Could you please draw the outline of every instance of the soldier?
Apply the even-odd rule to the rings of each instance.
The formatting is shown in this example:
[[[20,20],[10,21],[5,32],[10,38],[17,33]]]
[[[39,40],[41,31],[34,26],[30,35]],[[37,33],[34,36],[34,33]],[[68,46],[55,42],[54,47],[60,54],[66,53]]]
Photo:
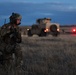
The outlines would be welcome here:
[[[22,57],[22,53],[21,48],[19,44],[20,43],[22,42],[21,33],[19,26],[21,23],[21,18],[22,18],[20,14],[16,13],[11,13],[13,14],[9,17],[10,21],[9,23],[5,24],[1,27],[1,31],[0,35],[1,33],[1,38],[3,42],[1,45],[2,45],[1,48],[2,46],[2,50],[1,51],[3,55],[3,59],[6,60],[4,63],[8,62],[12,57],[13,52],[14,53],[16,58],[16,67],[17,67],[21,66],[23,62]],[[10,61],[8,64],[9,66]]]

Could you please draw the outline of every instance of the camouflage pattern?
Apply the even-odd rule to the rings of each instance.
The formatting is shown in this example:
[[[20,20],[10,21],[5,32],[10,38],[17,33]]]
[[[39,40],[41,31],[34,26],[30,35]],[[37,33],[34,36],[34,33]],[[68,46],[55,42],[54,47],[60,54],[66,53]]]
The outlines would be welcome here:
[[[5,74],[3,75],[20,75],[18,73],[21,71],[17,71],[19,72],[16,74],[12,74],[16,71],[14,70],[18,70],[16,68],[20,67],[21,69],[21,66],[23,63],[22,51],[19,43],[23,42],[22,41],[21,35],[21,31],[18,25],[19,25],[21,21],[21,17],[22,18],[20,14],[16,13],[11,13],[13,14],[9,17],[10,21],[9,23],[3,25],[0,29],[0,65],[1,63],[3,67],[2,67],[4,71]]]
[[[17,13],[12,13],[12,15],[8,18],[11,19],[22,19],[21,15]]]
[[[16,51],[15,48],[16,50],[17,43],[21,43],[21,39],[22,41],[21,36],[20,30],[18,26],[16,27],[16,31],[18,34],[16,41],[17,40],[15,43],[12,37],[12,39],[9,37],[11,37],[11,33],[13,26],[13,25],[9,23],[4,25],[1,27],[1,37],[3,41],[2,40],[2,45],[1,47],[3,48],[2,46],[5,46],[4,47],[3,52],[6,51],[7,53],[11,53]],[[18,50],[18,53],[20,51],[21,53],[21,50]],[[18,46],[20,47],[19,44]],[[22,56],[21,54],[20,57]]]
[[[20,14],[16,13],[12,13],[12,14],[9,18],[11,23],[15,23],[15,20],[18,19],[22,19],[22,16]]]
[[[21,48],[19,44],[19,42],[20,44],[22,40],[21,36],[21,32],[19,26],[16,26],[16,28],[14,28],[13,24],[9,23],[4,25],[1,27],[0,36],[1,36],[1,40],[0,44],[1,42],[0,48],[0,52],[2,52],[3,58],[3,63],[1,64],[6,65],[7,64],[8,65],[12,63],[8,62],[12,59],[12,55],[14,52],[15,55],[15,59],[16,57],[15,61],[16,59],[16,66],[18,66],[16,67],[21,66],[23,58],[22,60],[22,53]],[[14,30],[15,29],[17,33],[16,38],[15,42],[12,36],[13,31],[11,30]],[[5,68],[6,70],[8,69],[6,68]],[[7,67],[8,67],[8,66],[7,65]]]

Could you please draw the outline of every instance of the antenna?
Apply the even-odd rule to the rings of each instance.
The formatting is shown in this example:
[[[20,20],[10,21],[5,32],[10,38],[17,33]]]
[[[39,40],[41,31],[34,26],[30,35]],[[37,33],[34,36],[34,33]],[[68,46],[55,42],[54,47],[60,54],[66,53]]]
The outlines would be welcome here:
[[[6,18],[4,21],[4,24],[6,24]]]

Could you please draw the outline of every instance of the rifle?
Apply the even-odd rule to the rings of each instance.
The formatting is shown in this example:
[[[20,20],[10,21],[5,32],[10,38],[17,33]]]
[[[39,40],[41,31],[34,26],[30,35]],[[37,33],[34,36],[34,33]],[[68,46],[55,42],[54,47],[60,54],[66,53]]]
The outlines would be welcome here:
[[[15,43],[21,43],[21,38],[19,32],[17,32],[16,28],[11,28],[11,32],[10,37]]]

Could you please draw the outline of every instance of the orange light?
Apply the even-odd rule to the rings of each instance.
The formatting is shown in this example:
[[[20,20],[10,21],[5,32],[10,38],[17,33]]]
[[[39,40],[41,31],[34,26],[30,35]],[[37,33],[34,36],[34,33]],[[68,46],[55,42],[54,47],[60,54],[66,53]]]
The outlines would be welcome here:
[[[57,31],[60,31],[58,28]]]
[[[45,29],[44,32],[48,32],[48,29]]]

